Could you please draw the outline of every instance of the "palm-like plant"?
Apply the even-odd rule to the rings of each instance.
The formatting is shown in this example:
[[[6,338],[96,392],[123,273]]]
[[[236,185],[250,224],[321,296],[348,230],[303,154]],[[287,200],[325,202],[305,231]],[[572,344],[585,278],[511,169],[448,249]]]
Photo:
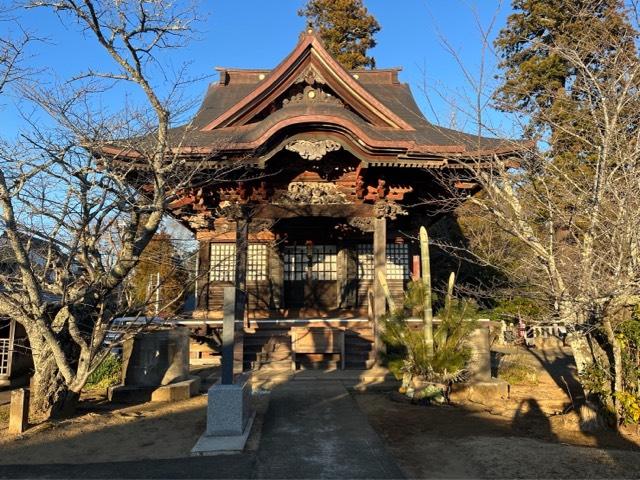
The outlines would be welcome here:
[[[401,369],[402,373],[410,378],[419,378],[429,382],[448,384],[464,380],[467,372],[466,367],[471,355],[471,350],[467,343],[468,337],[476,327],[476,322],[467,319],[475,314],[475,308],[468,302],[450,299],[441,316],[433,335],[433,352],[432,357],[424,333],[420,329],[412,328],[408,322],[404,309],[400,309],[388,315],[384,320],[384,330],[383,339],[390,346],[402,349],[404,353]],[[404,305],[408,307],[412,300],[423,297],[418,291],[422,285],[417,282],[409,288],[410,296],[408,294]],[[415,309],[420,309],[419,305],[414,305]]]

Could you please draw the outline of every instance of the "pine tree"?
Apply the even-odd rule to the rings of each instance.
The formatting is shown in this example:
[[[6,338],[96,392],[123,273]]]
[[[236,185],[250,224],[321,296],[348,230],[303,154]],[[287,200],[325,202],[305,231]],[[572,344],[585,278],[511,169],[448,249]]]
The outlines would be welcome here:
[[[495,96],[499,109],[530,115],[529,134],[551,135],[548,140],[555,161],[571,168],[578,169],[588,164],[589,156],[594,154],[584,142],[577,141],[575,133],[580,132],[586,139],[593,134],[588,110],[585,106],[588,100],[582,87],[586,71],[575,68],[577,63],[563,56],[563,51],[568,51],[580,57],[592,72],[606,68],[607,58],[617,54],[629,55],[630,60],[635,57],[634,33],[622,0],[516,0],[512,1],[514,13],[508,18],[506,27],[501,31],[495,43],[496,49],[502,60],[499,66],[503,69],[502,84]],[[610,41],[615,39],[626,38],[629,42]]]
[[[374,36],[381,28],[377,21],[368,11],[361,0],[309,0],[305,7],[297,13],[307,18],[310,26],[316,30],[330,53],[347,69],[375,68],[375,59],[367,54],[368,49],[373,48],[376,44]]]
[[[529,120],[527,135],[543,140],[547,147],[547,160],[563,174],[557,175],[550,171],[551,179],[544,179],[557,194],[556,203],[565,205],[567,212],[578,209],[574,201],[565,199],[564,191],[569,183],[576,189],[590,190],[601,148],[593,139],[599,138],[601,125],[594,121],[593,108],[601,102],[599,89],[587,87],[594,78],[607,82],[620,71],[622,62],[632,66],[637,61],[636,34],[622,0],[513,0],[512,6],[514,10],[495,42],[496,50],[501,57],[502,83],[495,95],[498,107],[505,111],[517,112]],[[551,220],[541,214],[541,224]],[[555,228],[561,230],[570,226],[557,224]],[[572,218],[578,223],[587,219]]]
[[[140,306],[147,315],[154,315],[157,305],[161,315],[172,315],[179,311],[182,306],[182,300],[188,277],[187,273],[181,264],[176,250],[169,236],[165,231],[156,234],[141,255],[139,263],[134,271],[131,282],[132,293],[136,304]]]

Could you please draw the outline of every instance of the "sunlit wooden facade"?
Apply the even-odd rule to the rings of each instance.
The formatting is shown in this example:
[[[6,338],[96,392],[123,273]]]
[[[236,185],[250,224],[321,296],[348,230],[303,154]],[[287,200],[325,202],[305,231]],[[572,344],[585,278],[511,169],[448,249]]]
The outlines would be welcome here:
[[[222,316],[222,292],[226,285],[247,293],[247,302],[235,309],[245,333],[245,352],[256,350],[254,357],[245,358],[245,366],[256,359],[269,341],[283,337],[291,325],[321,325],[347,329],[347,367],[370,365],[375,319],[385,312],[385,298],[376,277],[384,272],[394,296],[400,299],[406,282],[419,273],[418,249],[414,240],[420,225],[429,225],[439,214],[423,200],[445,197],[451,185],[442,185],[442,178],[450,178],[454,186],[473,194],[476,186],[458,174],[495,155],[513,155],[512,143],[498,139],[482,138],[432,125],[421,114],[408,86],[398,80],[399,69],[347,71],[334,60],[313,32],[304,32],[292,53],[272,70],[219,69],[220,81],[210,86],[200,109],[190,124],[171,131],[188,157],[202,159],[211,172],[227,170],[225,180],[196,186],[170,205],[171,213],[193,231],[200,243],[197,307],[193,315],[194,321],[213,326]],[[262,332],[262,338],[251,343],[250,338]]]

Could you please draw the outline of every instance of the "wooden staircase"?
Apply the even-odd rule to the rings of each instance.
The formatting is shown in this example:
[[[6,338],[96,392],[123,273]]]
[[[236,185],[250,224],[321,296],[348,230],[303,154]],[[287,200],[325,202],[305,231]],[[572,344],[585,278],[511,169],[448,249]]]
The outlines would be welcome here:
[[[286,325],[277,325],[273,326],[261,326],[253,331],[244,333],[244,344],[243,365],[245,370],[291,370],[292,353],[289,332],[290,327]],[[345,333],[345,369],[367,369],[373,366],[375,358],[373,345],[374,339],[372,327],[368,325],[348,328]],[[307,354],[298,356],[300,369],[334,369],[340,366],[340,354]]]

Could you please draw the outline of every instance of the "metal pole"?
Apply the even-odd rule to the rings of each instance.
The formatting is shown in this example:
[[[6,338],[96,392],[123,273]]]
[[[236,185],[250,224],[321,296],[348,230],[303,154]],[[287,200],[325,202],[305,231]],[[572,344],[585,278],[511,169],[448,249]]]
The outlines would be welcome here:
[[[157,317],[159,313],[160,303],[160,272],[157,273],[156,288],[156,299],[155,312],[155,316]]]

